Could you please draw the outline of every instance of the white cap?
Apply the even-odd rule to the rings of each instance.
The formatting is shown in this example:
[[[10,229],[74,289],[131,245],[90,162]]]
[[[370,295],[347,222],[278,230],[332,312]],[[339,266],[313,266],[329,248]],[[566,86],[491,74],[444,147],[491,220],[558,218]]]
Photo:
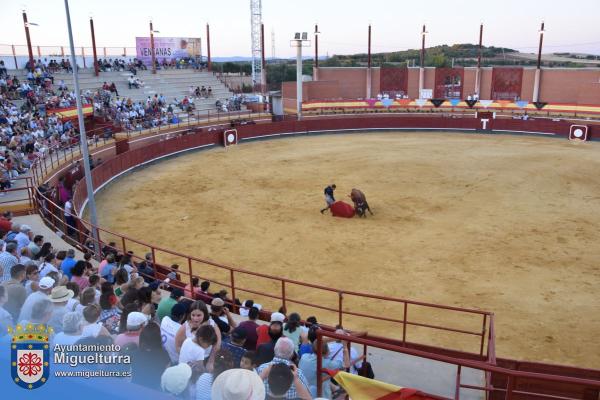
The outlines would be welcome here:
[[[140,328],[145,325],[148,321],[148,319],[145,314],[139,312],[133,311],[135,312],[130,312],[127,317],[127,329],[130,330],[136,330]]]
[[[39,285],[39,287],[42,289],[50,289],[54,286],[55,282],[55,280],[50,277],[44,277],[40,280]]]
[[[285,315],[281,313],[277,312],[275,312],[271,314],[270,322],[281,322],[283,323],[285,319]]]
[[[192,375],[192,370],[190,366],[186,363],[181,363],[175,366],[167,368],[163,373],[161,377],[161,386],[164,391],[177,395],[183,392],[187,387],[190,379]]]

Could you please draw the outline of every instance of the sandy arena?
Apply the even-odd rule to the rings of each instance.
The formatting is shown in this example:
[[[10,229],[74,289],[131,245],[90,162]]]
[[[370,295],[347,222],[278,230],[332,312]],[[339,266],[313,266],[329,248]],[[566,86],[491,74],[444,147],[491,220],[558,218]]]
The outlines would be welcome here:
[[[343,134],[246,143],[226,151],[221,148],[192,153],[152,165],[120,179],[101,192],[98,199],[100,225],[142,240],[188,254],[247,269],[342,289],[492,311],[496,316],[497,355],[505,357],[600,368],[600,311],[600,267],[600,143],[573,144],[564,139],[513,136],[428,133],[387,133],[383,134]],[[318,213],[324,204],[323,187],[332,182],[337,184],[336,198],[350,201],[346,196],[354,186],[364,191],[375,215],[366,219],[340,219]],[[409,340],[479,352],[478,337],[447,335],[420,328],[409,328]],[[408,316],[418,321],[481,330],[481,319],[463,320],[453,314],[414,309]],[[344,305],[365,313],[402,319],[401,305],[346,297]],[[401,329],[388,323],[348,318],[344,326],[400,337]],[[337,308],[337,296],[289,286],[288,296]],[[279,286],[265,280],[253,280],[238,275],[236,284],[279,295]],[[288,311],[299,310],[304,318],[311,314],[335,325],[335,314],[288,304]],[[195,273],[227,280],[229,275],[195,264]],[[237,297],[254,299],[268,306],[276,304],[267,299],[238,292]],[[187,270],[184,260],[158,255],[162,263],[178,262]],[[132,246],[140,256],[146,249]]]

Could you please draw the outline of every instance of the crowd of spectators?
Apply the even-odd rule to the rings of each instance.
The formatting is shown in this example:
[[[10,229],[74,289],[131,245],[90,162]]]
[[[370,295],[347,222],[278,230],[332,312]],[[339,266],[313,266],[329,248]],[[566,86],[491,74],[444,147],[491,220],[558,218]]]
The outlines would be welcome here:
[[[298,313],[283,314],[283,310],[272,313],[268,324],[258,324],[261,306],[250,300],[242,302],[229,298],[226,290],[211,291],[211,284],[194,279],[183,289],[174,281],[180,278],[176,268],[162,280],[156,279],[159,266],[155,265],[150,252],[137,264],[133,252],[122,253],[111,242],[101,249],[101,262],[96,265],[91,250],[78,257],[72,248],[60,249],[40,235],[36,235],[29,226],[14,222],[11,213],[4,213],[0,219],[0,330],[0,341],[8,340],[6,326],[43,324],[53,328],[50,338],[51,345],[94,344],[114,344],[120,346],[120,353],[131,356],[131,382],[184,399],[314,399],[317,395],[317,377],[316,332],[320,328],[315,317],[309,317],[304,323]],[[333,369],[347,368],[353,373],[364,358],[346,343],[325,340],[322,349],[323,367]],[[323,398],[337,398],[341,389],[323,374]],[[232,311],[239,308],[240,316],[234,318]],[[338,334],[349,334],[339,327]]]

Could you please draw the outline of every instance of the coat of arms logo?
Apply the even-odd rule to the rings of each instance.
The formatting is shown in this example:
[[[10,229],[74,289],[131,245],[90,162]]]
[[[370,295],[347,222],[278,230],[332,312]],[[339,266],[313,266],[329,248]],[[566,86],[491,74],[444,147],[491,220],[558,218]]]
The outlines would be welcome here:
[[[11,345],[11,374],[13,381],[19,386],[26,389],[35,389],[47,382],[49,375],[49,365],[50,361],[49,342],[48,337],[53,332],[52,328],[41,324],[28,324],[24,326],[18,324],[14,328],[10,327],[7,329],[12,336]]]

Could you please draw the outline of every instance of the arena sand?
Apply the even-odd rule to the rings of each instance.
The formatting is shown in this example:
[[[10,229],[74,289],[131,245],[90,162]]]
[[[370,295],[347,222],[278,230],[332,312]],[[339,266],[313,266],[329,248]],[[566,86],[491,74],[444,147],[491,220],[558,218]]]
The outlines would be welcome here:
[[[371,133],[318,136],[248,143],[225,150],[221,148],[192,153],[153,165],[122,178],[100,193],[98,200],[101,225],[136,238],[187,254],[250,270],[335,288],[492,311],[496,318],[497,355],[505,357],[600,368],[600,295],[600,143],[573,144],[563,139],[532,137],[430,133]],[[353,187],[363,190],[376,216],[365,219],[340,219],[318,213],[324,204],[323,189],[328,183],[337,183],[336,198],[344,200]],[[478,337],[409,326],[408,340],[479,352]],[[409,306],[408,320],[477,331],[481,331],[481,318]],[[403,319],[402,304],[344,296],[344,307],[361,313]],[[337,309],[338,295],[287,284],[288,297]],[[345,317],[344,326],[401,338],[400,325],[356,317]],[[236,274],[236,285],[275,295],[282,293],[279,283]],[[336,324],[337,314],[288,302],[288,311],[300,311],[302,316],[317,315],[321,321]],[[229,274],[194,262],[194,273],[229,283]],[[266,297],[237,291],[237,298],[253,298],[271,308],[281,305]],[[158,252],[157,256],[162,263],[178,262],[187,271],[186,261]],[[127,243],[140,256],[147,249]]]

